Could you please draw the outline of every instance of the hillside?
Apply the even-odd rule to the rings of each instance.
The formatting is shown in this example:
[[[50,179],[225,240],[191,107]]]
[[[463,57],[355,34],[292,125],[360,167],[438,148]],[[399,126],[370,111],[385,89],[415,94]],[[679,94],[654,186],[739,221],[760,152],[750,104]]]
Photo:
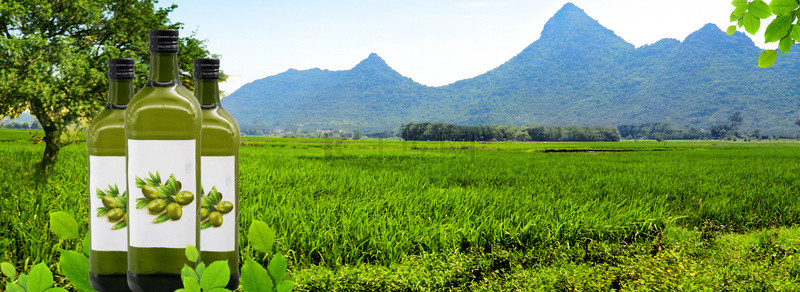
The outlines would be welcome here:
[[[723,122],[730,113],[741,110],[745,118],[743,130],[759,128],[766,134],[795,134],[798,128],[792,123],[800,114],[796,112],[800,102],[800,58],[796,53],[781,57],[776,65],[768,69],[757,68],[756,63],[760,51],[748,37],[739,32],[730,37],[713,24],[708,24],[681,41],[667,38],[651,45],[635,48],[573,4],[566,4],[547,22],[540,37],[516,56],[487,73],[442,87],[425,86],[399,74],[374,53],[349,70],[333,71],[315,69],[300,71],[292,70],[246,84],[223,100],[224,105],[239,121],[244,128],[285,129],[308,128],[359,129],[363,131],[394,129],[409,121],[444,122],[468,125],[491,124],[526,125],[589,125],[612,126],[631,123],[666,122],[679,126],[688,125],[704,128]]]

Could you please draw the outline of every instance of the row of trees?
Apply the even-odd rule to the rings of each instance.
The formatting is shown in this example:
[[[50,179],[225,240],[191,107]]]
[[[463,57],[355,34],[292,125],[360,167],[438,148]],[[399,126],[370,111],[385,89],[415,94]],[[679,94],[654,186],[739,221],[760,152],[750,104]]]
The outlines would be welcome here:
[[[441,123],[409,123],[402,126],[400,130],[400,137],[405,140],[420,141],[599,141],[616,142],[620,140],[620,135],[617,129],[613,128],[595,126],[579,127],[544,126],[521,126],[517,127],[511,126],[463,126]]]
[[[30,123],[10,122],[0,124],[0,128],[13,129],[31,129],[38,130],[42,129],[40,123],[39,125],[38,121],[34,121]]]

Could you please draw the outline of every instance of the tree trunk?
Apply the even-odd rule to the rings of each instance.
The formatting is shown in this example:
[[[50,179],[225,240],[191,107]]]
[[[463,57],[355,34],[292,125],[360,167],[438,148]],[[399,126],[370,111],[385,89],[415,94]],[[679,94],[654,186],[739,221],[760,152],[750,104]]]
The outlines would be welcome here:
[[[62,146],[61,138],[62,130],[60,129],[52,129],[48,130],[45,130],[44,143],[45,141],[45,149],[41,160],[39,163],[39,167],[41,171],[45,174],[49,174],[52,168],[56,161],[59,152]]]
[[[63,131],[63,126],[54,121],[46,112],[43,106],[38,102],[33,101],[31,104],[30,110],[32,115],[34,115],[39,122],[45,134],[43,140],[45,143],[45,149],[41,160],[38,164],[38,171],[41,178],[48,176],[58,156],[59,151],[63,146],[61,138],[61,135]]]

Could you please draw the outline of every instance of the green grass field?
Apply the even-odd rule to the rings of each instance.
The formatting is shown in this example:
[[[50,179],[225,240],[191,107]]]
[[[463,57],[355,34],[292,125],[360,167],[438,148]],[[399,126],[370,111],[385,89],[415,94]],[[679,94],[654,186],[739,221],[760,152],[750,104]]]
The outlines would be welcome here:
[[[748,142],[484,143],[325,140],[246,137],[241,155],[242,231],[255,219],[266,221],[277,231],[277,248],[287,255],[298,290],[338,291],[517,290],[560,290],[605,291],[610,289],[715,290],[736,289],[773,290],[800,290],[800,203],[800,142]],[[75,243],[61,242],[47,229],[49,211],[69,211],[86,222],[87,212],[85,144],[73,144],[63,149],[54,173],[45,183],[33,179],[31,174],[44,146],[31,144],[26,131],[0,130],[0,261],[12,261],[23,267],[42,261],[55,264],[58,249]]]

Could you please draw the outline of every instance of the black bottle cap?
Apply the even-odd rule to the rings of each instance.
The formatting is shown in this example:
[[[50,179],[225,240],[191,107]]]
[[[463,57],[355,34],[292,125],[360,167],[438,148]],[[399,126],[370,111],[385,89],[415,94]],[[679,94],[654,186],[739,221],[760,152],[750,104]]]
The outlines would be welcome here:
[[[219,59],[193,59],[194,75],[194,79],[219,79],[219,71],[220,63]]]
[[[161,29],[159,30],[149,30],[149,49],[151,53],[174,53],[178,52],[179,44],[179,34],[177,29]]]
[[[133,79],[134,77],[135,60],[130,58],[112,58],[108,60],[108,79]]]

